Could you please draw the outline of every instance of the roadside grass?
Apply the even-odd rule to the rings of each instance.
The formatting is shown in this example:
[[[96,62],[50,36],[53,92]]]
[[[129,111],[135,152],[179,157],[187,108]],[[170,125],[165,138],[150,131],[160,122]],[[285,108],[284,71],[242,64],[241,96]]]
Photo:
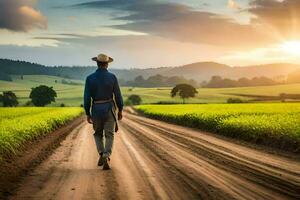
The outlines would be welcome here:
[[[299,152],[300,150],[300,103],[265,103],[261,104],[216,104],[198,105],[194,104],[186,105],[142,105],[134,107],[149,117],[199,129],[213,132],[227,136],[242,139],[250,142],[272,146],[282,149]]]
[[[78,107],[83,103],[83,81],[65,79],[69,81],[75,82],[82,85],[76,85],[62,84],[63,78],[54,76],[36,75],[24,75],[23,80],[18,76],[13,76],[13,82],[4,81],[0,81],[0,92],[11,90],[16,93],[21,106],[25,105],[25,103],[31,99],[28,98],[32,87],[42,85],[53,86],[57,93],[56,101],[48,106],[59,106],[63,103],[67,106],[73,106]],[[241,94],[248,95],[258,95],[265,96],[263,95],[277,96],[281,93],[294,94],[300,94],[300,84],[290,84],[288,85],[262,86],[258,87],[225,88],[199,88],[196,98],[188,99],[186,103],[225,103],[228,98],[239,98],[243,100],[250,100],[254,98],[240,96]],[[121,88],[124,99],[133,94],[139,95],[142,98],[143,104],[151,104],[161,102],[180,103],[183,101],[179,98],[171,98],[170,95],[171,88],[166,87],[160,88],[151,88],[123,87]]]
[[[37,108],[31,107],[25,108],[19,107],[21,108],[0,108],[0,161],[4,156],[8,156],[12,154],[15,154],[20,151],[26,142],[31,141],[40,136],[51,132],[63,125],[67,122],[81,115],[83,111],[81,108],[41,108]]]

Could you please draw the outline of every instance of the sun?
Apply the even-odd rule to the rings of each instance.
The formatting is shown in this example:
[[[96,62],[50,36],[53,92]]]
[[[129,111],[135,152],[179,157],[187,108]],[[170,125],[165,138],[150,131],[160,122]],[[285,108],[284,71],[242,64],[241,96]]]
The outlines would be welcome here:
[[[300,41],[288,41],[284,42],[281,46],[281,49],[287,53],[296,55],[300,55]]]

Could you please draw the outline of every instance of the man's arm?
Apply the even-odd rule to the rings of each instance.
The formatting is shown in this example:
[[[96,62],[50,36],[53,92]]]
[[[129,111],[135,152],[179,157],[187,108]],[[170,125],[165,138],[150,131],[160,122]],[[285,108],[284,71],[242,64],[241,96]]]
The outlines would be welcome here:
[[[91,97],[89,87],[89,83],[88,79],[86,79],[84,93],[84,106],[85,112],[87,116],[87,119],[88,123],[92,123],[90,111],[91,103]]]
[[[118,115],[118,119],[121,120],[122,118],[123,103],[123,99],[122,97],[120,88],[118,82],[117,78],[115,76],[114,92],[113,90],[115,98],[118,109],[119,110]]]

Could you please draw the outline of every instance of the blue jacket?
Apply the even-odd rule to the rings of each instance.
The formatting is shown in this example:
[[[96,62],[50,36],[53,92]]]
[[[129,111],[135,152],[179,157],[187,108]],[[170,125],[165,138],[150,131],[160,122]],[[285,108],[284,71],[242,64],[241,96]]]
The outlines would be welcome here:
[[[95,72],[87,77],[86,80],[84,92],[84,108],[87,115],[91,115],[94,117],[105,117],[112,108],[113,104],[111,102],[100,104],[94,104],[92,105],[92,101],[106,100],[113,99],[113,95],[114,97],[119,111],[122,111],[123,107],[123,101],[118,81],[115,75],[109,72],[104,68],[98,68]],[[91,110],[91,105],[93,106]],[[92,113],[91,112],[92,109]]]

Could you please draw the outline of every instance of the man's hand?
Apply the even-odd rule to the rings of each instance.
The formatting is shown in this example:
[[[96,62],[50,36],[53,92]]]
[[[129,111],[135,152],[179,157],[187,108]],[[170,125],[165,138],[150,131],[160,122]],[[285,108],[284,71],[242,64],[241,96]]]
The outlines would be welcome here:
[[[119,111],[118,114],[118,120],[122,120],[123,116],[122,111]]]
[[[87,115],[87,121],[89,124],[93,124],[93,123],[92,119],[90,115]]]

